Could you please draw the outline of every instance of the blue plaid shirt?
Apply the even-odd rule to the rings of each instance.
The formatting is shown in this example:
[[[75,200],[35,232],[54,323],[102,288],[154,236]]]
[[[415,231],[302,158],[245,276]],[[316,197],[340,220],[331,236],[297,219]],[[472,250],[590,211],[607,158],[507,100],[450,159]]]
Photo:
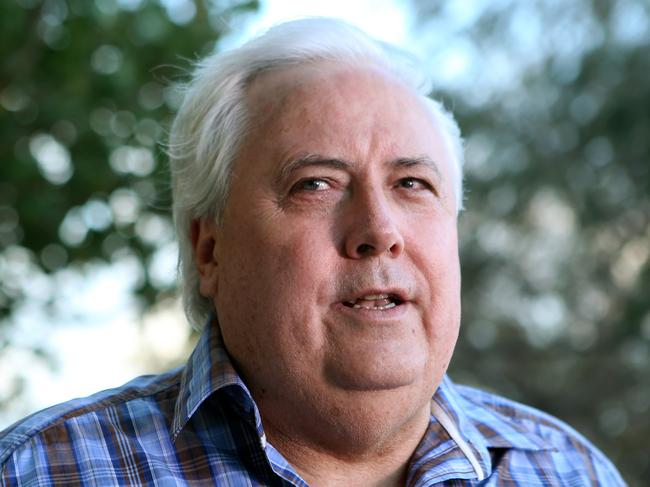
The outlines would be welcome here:
[[[17,423],[0,434],[0,486],[99,486],[128,485],[307,486],[297,472],[266,439],[258,410],[247,388],[236,372],[223,346],[217,325],[206,327],[186,367],[162,375],[140,377],[121,387],[49,408]],[[532,408],[474,389],[455,385],[446,377],[433,397],[429,427],[408,465],[407,486],[455,485],[574,486],[594,485],[615,486],[625,485],[620,475],[604,455],[579,434],[558,420]]]

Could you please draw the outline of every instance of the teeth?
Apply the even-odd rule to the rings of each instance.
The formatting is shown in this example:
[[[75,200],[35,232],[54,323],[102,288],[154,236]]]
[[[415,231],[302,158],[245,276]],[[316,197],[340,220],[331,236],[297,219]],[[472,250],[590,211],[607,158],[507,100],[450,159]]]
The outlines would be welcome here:
[[[390,296],[387,294],[376,294],[372,295],[369,295],[363,296],[357,299],[366,300],[375,300],[386,299]]]
[[[345,304],[355,309],[380,310],[387,310],[393,308],[397,305],[396,301],[390,294],[374,294],[362,296],[354,300],[346,301]]]
[[[378,300],[389,299],[389,295],[387,294],[375,294],[373,295],[368,295],[360,297],[355,300],[345,302],[353,306],[356,302],[361,301],[373,301]]]
[[[354,304],[352,307],[355,309],[359,309],[378,310],[386,310],[394,307],[397,305],[393,302],[391,302],[387,304],[382,306],[366,306],[358,304]]]

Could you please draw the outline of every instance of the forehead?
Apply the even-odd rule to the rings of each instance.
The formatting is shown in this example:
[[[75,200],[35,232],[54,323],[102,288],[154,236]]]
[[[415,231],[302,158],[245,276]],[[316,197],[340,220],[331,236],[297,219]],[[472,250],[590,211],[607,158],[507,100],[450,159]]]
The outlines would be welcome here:
[[[283,69],[262,74],[249,87],[247,99],[251,116],[248,135],[241,150],[249,153],[248,164],[255,163],[255,155],[264,154],[264,160],[279,162],[300,153],[315,153],[360,163],[373,161],[382,162],[402,157],[427,156],[444,167],[448,158],[443,141],[432,114],[418,94],[381,68],[373,66],[351,66],[323,62],[310,65]]]
[[[367,128],[361,123],[372,118],[377,124],[388,119],[401,125],[407,125],[415,112],[426,117],[429,116],[417,94],[399,82],[396,78],[380,68],[371,66],[355,67],[326,62],[312,64],[273,71],[261,75],[251,84],[248,94],[248,101],[254,121],[261,124],[266,122],[288,124],[300,118],[302,127],[320,124],[330,125],[348,123],[358,129]]]

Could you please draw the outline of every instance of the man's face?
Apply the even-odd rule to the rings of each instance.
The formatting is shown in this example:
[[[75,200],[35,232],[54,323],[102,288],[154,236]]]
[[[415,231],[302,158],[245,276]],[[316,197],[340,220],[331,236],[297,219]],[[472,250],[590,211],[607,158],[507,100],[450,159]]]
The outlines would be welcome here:
[[[257,401],[274,400],[274,394],[300,405],[352,400],[361,392],[395,392],[407,395],[412,412],[430,397],[448,366],[458,332],[460,286],[455,204],[451,181],[450,156],[444,148],[438,128],[415,94],[382,72],[372,68],[357,69],[323,64],[268,73],[255,80],[248,94],[253,117],[249,133],[234,163],[229,199],[220,225],[202,228],[214,237],[213,266],[202,272],[202,292],[213,297],[226,346]]]

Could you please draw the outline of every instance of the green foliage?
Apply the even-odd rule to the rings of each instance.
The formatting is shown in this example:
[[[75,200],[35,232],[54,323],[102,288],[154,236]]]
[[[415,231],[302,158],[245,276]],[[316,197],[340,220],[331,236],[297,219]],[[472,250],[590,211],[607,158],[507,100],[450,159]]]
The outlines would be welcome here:
[[[185,2],[186,10],[166,8],[156,1],[15,0],[0,5],[0,55],[3,61],[0,74],[0,161],[0,219],[0,244],[2,249],[27,249],[33,272],[49,272],[97,258],[109,262],[128,253],[146,265],[159,248],[170,239],[168,177],[160,144],[179,96],[169,85],[185,73],[173,64],[187,69],[193,60],[213,49],[225,26],[235,18],[257,7],[250,1],[197,4]],[[23,300],[24,290],[11,276],[7,254],[0,291],[0,309],[5,317]],[[136,291],[150,303],[160,290],[169,290],[173,282],[153,279],[146,271]],[[145,226],[159,228],[160,239],[146,237]]]
[[[98,263],[115,264],[144,309],[172,292],[174,286],[173,233],[169,210],[170,200],[168,173],[162,147],[169,122],[180,99],[173,82],[183,80],[193,61],[213,50],[225,33],[258,7],[255,0],[204,1],[104,0],[7,0],[0,3],[0,207],[0,354],[30,347],[34,359],[55,366],[57,361],[43,347],[16,336],[17,321],[73,321],[77,318],[60,292],[63,283],[70,288],[70,273],[91,273]],[[0,407],[21,397],[25,384],[20,369],[3,373],[5,386],[0,394]]]

